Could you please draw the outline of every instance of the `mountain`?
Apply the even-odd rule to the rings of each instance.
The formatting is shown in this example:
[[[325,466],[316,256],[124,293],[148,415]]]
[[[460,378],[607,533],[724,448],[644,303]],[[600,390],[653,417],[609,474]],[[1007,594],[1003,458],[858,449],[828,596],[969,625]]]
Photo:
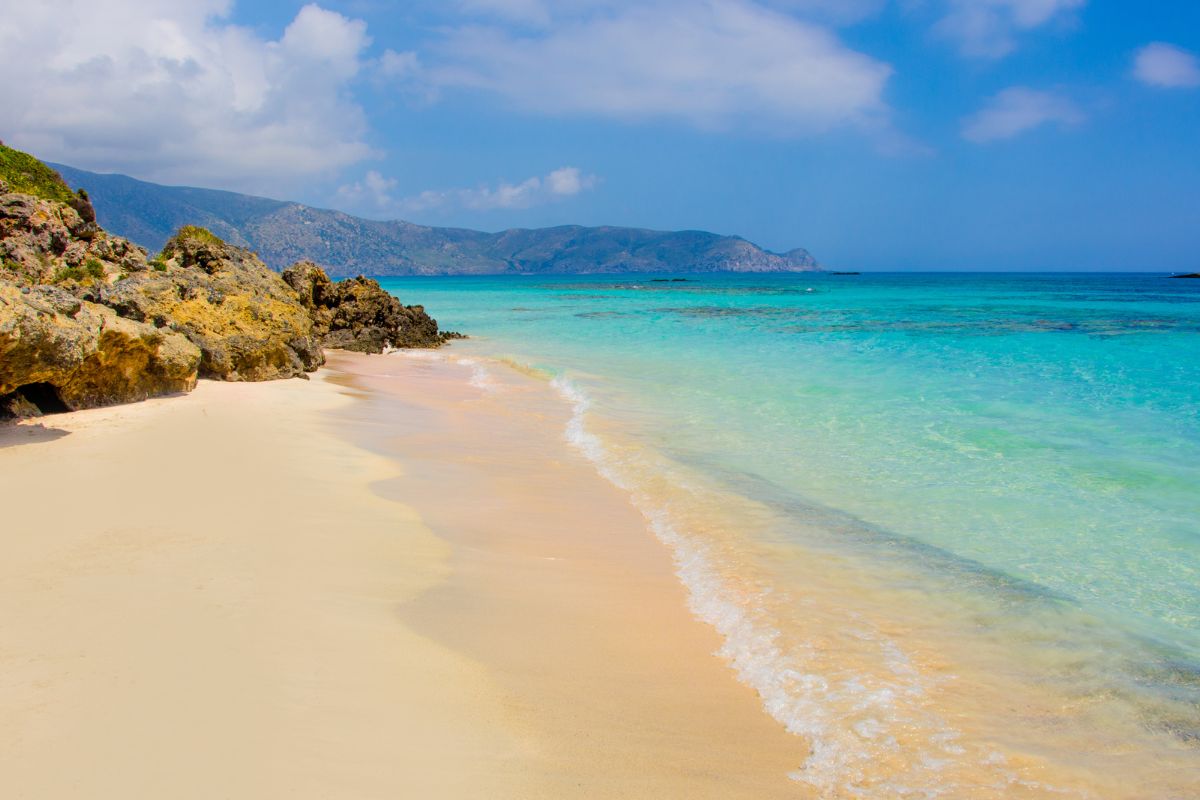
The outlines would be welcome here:
[[[268,265],[278,270],[305,258],[324,265],[333,276],[540,273],[706,272],[717,271],[764,272],[819,270],[816,260],[803,248],[780,254],[767,251],[741,238],[698,231],[665,232],[632,228],[564,226],[540,229],[511,229],[494,234],[459,228],[426,227],[403,221],[376,221],[293,203],[216,190],[162,186],[121,175],[98,174],[55,163],[56,168],[71,186],[88,191],[101,226],[156,253],[179,227],[193,224],[207,228],[229,243],[255,250]]]

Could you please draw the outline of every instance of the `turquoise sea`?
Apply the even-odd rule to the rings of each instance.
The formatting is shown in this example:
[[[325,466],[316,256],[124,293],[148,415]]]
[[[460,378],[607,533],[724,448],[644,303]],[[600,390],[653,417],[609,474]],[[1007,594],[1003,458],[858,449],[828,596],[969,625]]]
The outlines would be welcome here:
[[[479,385],[505,362],[543,375],[576,410],[567,437],[631,497],[672,552],[696,613],[724,635],[723,658],[759,693],[767,710],[807,743],[794,778],[831,797],[1005,796],[1200,797],[1200,282],[1134,274],[675,275],[385,278],[384,286],[407,302],[422,302],[443,326],[472,336],[446,349],[447,356],[479,365]]]

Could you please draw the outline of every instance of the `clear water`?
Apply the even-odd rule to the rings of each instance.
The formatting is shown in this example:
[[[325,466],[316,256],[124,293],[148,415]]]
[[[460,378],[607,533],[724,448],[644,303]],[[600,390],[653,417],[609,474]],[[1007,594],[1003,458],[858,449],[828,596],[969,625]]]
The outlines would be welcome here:
[[[658,535],[673,546],[696,612],[726,635],[725,656],[775,716],[807,742],[795,778],[831,796],[1033,796],[1058,790],[1088,796],[1186,796],[1200,788],[1200,712],[1200,282],[1145,275],[772,275],[766,276],[509,277],[385,279],[384,286],[407,302],[421,301],[445,326],[473,336],[449,351],[461,357],[505,359],[544,372],[579,410],[569,436],[635,498]]]

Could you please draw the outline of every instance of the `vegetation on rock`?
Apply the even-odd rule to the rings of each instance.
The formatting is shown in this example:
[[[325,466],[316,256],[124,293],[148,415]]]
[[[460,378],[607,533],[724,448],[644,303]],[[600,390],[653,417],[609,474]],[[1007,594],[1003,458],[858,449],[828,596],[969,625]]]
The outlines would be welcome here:
[[[184,225],[175,234],[166,244],[160,254],[159,258],[165,260],[185,250],[185,245],[189,243],[196,244],[206,244],[220,247],[225,245],[226,243],[210,231],[202,227],[193,225]]]
[[[8,191],[30,195],[43,199],[70,205],[78,198],[59,173],[32,155],[11,148],[0,142],[0,180],[8,184]]]
[[[154,268],[114,284],[104,295],[103,302],[129,318],[171,327],[185,335],[202,350],[200,376],[229,380],[263,380],[301,376],[325,362],[308,313],[282,278],[263,264],[252,252],[226,243],[202,228],[184,228],[168,242]]]

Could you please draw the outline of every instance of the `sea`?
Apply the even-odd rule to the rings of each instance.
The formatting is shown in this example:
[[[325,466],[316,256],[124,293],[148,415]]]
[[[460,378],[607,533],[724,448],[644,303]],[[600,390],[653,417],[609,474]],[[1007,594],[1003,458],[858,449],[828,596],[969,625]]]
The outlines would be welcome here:
[[[574,414],[562,435],[630,498],[672,554],[694,614],[722,634],[721,656],[739,679],[756,690],[766,712],[798,737],[796,782],[815,796],[881,798],[988,797],[1200,798],[1200,282],[1150,274],[799,273],[385,278],[381,283],[405,302],[420,302],[445,327],[470,335],[440,352],[475,368],[475,383],[486,392],[490,370],[517,368],[542,377]]]

